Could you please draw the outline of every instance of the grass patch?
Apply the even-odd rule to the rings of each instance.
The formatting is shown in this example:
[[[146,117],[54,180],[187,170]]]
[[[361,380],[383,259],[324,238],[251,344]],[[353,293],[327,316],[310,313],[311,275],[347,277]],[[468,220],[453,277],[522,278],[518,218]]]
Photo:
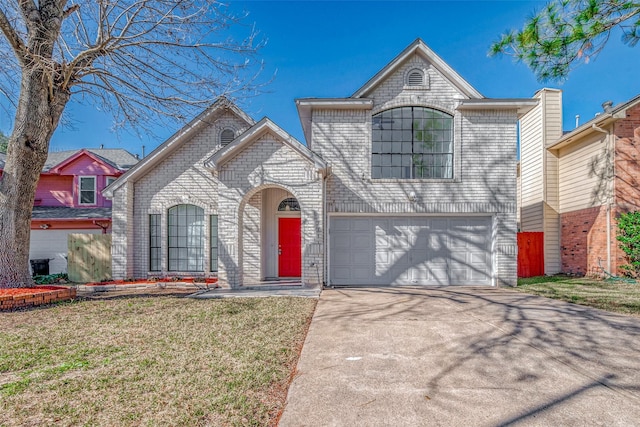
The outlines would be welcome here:
[[[297,298],[278,298],[203,300],[164,297],[103,300],[88,300],[41,309],[6,313],[0,316],[0,426],[36,425],[117,425],[121,426],[158,425],[273,425],[283,405],[289,380],[317,300]]]
[[[518,279],[518,287],[513,288],[517,291],[551,298],[619,313],[640,316],[640,284],[620,281],[612,281],[570,277],[558,275],[549,277],[543,276],[530,278]]]

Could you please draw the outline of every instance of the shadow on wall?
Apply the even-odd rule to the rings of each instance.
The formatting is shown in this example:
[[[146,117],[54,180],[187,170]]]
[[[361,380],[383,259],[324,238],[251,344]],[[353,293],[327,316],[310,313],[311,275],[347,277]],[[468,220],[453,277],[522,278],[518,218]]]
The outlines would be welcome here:
[[[350,143],[347,138],[334,136],[341,135],[341,128],[334,129],[334,125],[327,124],[317,128],[321,138],[331,142],[322,153],[325,158],[340,159],[359,159],[353,163],[345,161],[332,165],[333,173],[328,182],[328,193],[338,195],[327,199],[327,208],[330,213],[348,212],[353,213],[383,213],[389,215],[409,213],[427,213],[451,217],[478,213],[493,217],[493,228],[499,232],[492,238],[501,243],[495,250],[500,262],[509,257],[513,258],[513,281],[516,276],[516,263],[515,259],[516,243],[515,162],[516,150],[515,143],[511,150],[499,150],[495,156],[468,156],[462,159],[463,149],[459,148],[457,162],[461,162],[459,180],[448,182],[411,181],[381,184],[370,178],[369,161],[371,154],[369,145]],[[442,261],[449,264],[446,276],[438,279],[440,284],[457,280],[451,264],[465,264],[474,274],[485,275],[486,271],[478,266],[470,264],[448,248],[447,236],[423,230],[419,231],[414,243],[404,242],[396,248],[402,255],[394,260],[395,264],[385,272],[388,283],[394,283],[408,271],[398,267],[403,265],[412,266],[411,253],[424,249],[429,253],[421,262],[426,266],[430,263]],[[456,237],[458,243],[481,252],[487,249],[482,242],[461,235]],[[504,117],[503,132],[512,132],[515,142],[515,112],[513,117]],[[487,130],[486,135],[472,135],[474,139],[490,144],[494,143],[495,135]],[[437,205],[477,206],[476,210],[470,212],[462,208],[444,211]],[[390,236],[403,235],[400,230],[386,229],[385,233]],[[511,176],[514,185],[505,185],[504,178]],[[432,276],[441,273],[427,267],[428,273]],[[408,196],[412,193],[416,194],[416,202],[410,202]],[[474,116],[468,120],[473,123]]]

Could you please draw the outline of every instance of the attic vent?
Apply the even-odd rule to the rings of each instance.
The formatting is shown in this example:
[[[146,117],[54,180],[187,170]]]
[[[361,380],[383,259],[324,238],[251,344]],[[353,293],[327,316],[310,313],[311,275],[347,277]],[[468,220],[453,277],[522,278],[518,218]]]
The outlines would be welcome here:
[[[220,138],[220,143],[223,147],[227,145],[234,140],[235,136],[234,131],[231,129],[226,129],[222,131]]]
[[[420,86],[424,84],[424,76],[421,70],[413,70],[408,74],[407,81],[407,85],[410,86]]]

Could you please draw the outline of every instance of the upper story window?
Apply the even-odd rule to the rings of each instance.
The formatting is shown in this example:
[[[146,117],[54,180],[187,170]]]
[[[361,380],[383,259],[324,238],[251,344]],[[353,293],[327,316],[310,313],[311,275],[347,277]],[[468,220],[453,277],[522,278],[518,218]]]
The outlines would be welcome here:
[[[106,186],[108,186],[112,184],[117,178],[115,177],[106,177]]]
[[[228,128],[224,129],[220,135],[220,143],[223,147],[227,145],[234,140],[235,136],[235,134],[233,130]]]
[[[381,112],[372,117],[372,144],[371,177],[375,179],[385,178],[400,179],[453,179],[453,117],[440,111],[423,107],[402,107]]]
[[[79,179],[79,205],[96,205],[96,176],[80,176]]]

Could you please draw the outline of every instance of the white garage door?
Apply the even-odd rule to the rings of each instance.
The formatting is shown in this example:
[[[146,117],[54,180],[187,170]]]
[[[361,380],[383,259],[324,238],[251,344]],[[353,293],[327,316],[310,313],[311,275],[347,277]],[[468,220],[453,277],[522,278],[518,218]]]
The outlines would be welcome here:
[[[491,218],[483,217],[350,217],[332,216],[330,220],[330,279],[332,285],[412,285],[491,285]]]
[[[49,259],[49,274],[62,273],[67,273],[67,261],[66,257],[68,252],[68,235],[72,233],[97,234],[103,232],[99,229],[95,230],[81,229],[71,229],[67,230],[31,230],[30,249],[29,259]]]

